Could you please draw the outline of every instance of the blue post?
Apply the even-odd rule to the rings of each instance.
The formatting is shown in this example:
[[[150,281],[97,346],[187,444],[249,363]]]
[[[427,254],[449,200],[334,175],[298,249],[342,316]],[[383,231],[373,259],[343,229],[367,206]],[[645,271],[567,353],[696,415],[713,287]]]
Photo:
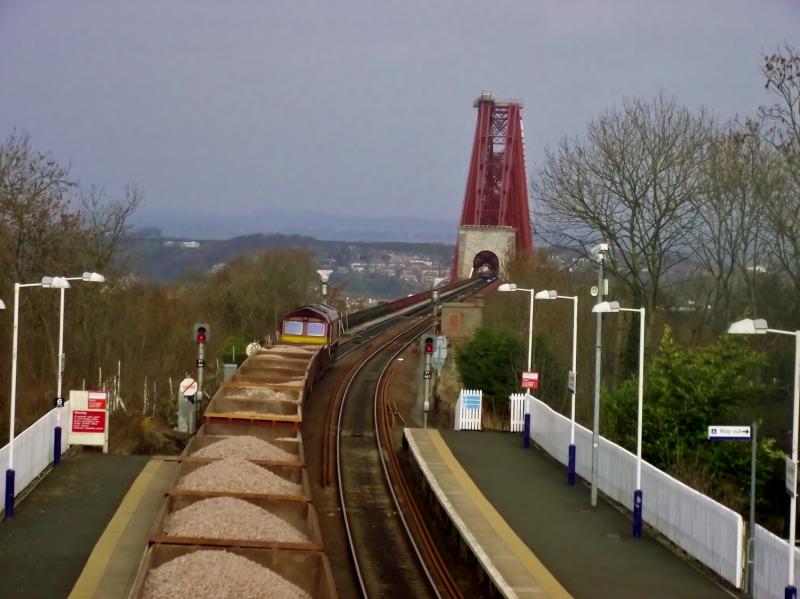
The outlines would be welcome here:
[[[797,595],[797,590],[795,586],[791,585],[785,587],[785,593],[784,598],[787,599],[796,599]]]
[[[60,426],[56,426],[54,430],[54,451],[53,462],[54,466],[59,466],[61,459],[61,438],[62,430]]]
[[[572,486],[575,484],[576,476],[576,447],[574,444],[570,444],[568,450],[568,485]]]
[[[530,442],[531,420],[531,415],[528,413],[524,415],[524,419],[523,446],[526,449],[530,447]]]
[[[643,521],[642,517],[643,501],[643,493],[641,489],[634,490],[633,528],[633,536],[639,539],[642,535],[642,531]]]
[[[13,518],[14,508],[14,496],[15,498],[14,487],[15,473],[13,469],[7,469],[6,474],[5,503],[5,519],[9,519]]]

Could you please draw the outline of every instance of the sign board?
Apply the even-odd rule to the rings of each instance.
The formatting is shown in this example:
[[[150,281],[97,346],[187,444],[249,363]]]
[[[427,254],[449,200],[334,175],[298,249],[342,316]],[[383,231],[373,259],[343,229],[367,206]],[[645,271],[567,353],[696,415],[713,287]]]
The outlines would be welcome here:
[[[443,335],[438,335],[435,339],[434,351],[432,357],[432,363],[433,367],[439,370],[443,367],[447,357],[447,338]]]
[[[576,372],[571,370],[568,374],[568,391],[573,394],[576,392]]]
[[[198,389],[198,384],[192,377],[188,377],[183,379],[179,385],[179,390],[181,395],[185,397],[193,396],[197,393]]]
[[[749,440],[751,437],[751,426],[723,426],[717,425],[708,427],[708,440]]]
[[[539,373],[536,371],[523,371],[522,374],[521,387],[528,389],[539,389]]]
[[[196,367],[199,368],[204,368],[205,364],[205,360],[201,358],[196,361]]]
[[[786,488],[790,496],[795,496],[797,488],[797,461],[794,461],[789,458],[786,458],[785,463],[785,480]]]
[[[73,445],[103,446],[103,451],[107,453],[108,443],[108,400],[106,391],[70,391],[69,421],[68,444]]]
[[[54,403],[55,407],[59,408],[63,408],[64,406],[64,398],[62,397],[57,397],[54,399]]]
[[[431,379],[431,370],[425,370],[423,375],[424,379]]]
[[[481,405],[481,395],[462,395],[462,409],[480,409]]]

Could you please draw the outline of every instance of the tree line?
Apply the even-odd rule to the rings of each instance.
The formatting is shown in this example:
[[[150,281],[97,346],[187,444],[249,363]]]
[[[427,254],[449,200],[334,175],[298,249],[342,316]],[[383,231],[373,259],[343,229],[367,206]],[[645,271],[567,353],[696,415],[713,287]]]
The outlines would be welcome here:
[[[282,317],[289,309],[319,296],[318,282],[312,253],[300,250],[277,250],[239,257],[213,273],[195,273],[174,284],[160,284],[128,275],[131,257],[124,250],[130,217],[144,201],[143,191],[131,184],[115,195],[93,186],[81,186],[68,168],[47,153],[35,148],[29,136],[14,130],[0,145],[0,296],[8,307],[0,316],[0,384],[0,435],[8,433],[14,283],[37,283],[44,276],[79,276],[86,271],[100,272],[107,278],[103,285],[75,283],[65,293],[65,395],[70,389],[117,388],[129,415],[141,414],[146,394],[153,413],[170,422],[179,379],[196,372],[192,323],[202,321],[212,325],[206,356],[206,380],[212,393],[221,373],[218,367],[223,361],[242,361],[247,342],[274,338]],[[59,308],[58,291],[33,287],[20,289],[16,431],[20,431],[52,408],[56,394]]]

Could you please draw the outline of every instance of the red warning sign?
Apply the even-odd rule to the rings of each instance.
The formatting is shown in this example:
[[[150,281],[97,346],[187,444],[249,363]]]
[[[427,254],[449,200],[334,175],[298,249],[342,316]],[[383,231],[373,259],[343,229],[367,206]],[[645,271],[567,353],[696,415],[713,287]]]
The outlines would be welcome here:
[[[102,411],[74,410],[72,413],[72,432],[77,433],[102,433],[105,431],[106,417],[106,413]]]

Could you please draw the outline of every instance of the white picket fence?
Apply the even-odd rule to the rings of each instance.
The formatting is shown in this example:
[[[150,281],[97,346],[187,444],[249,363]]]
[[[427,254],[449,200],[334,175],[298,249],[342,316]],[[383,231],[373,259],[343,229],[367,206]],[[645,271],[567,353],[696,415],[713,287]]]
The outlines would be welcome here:
[[[512,394],[509,398],[509,406],[510,432],[523,432],[524,428],[524,417],[527,412],[528,414],[529,407],[526,406],[526,400],[531,396],[527,394]]]
[[[454,430],[481,430],[482,400],[482,391],[478,390],[462,390],[456,403],[454,419]]]
[[[25,489],[53,460],[54,452],[54,431],[58,418],[57,412],[60,408],[53,408],[33,424],[15,437],[14,446],[15,496]],[[61,454],[65,452],[69,446],[67,440],[69,401],[67,401],[62,409],[61,420],[62,433],[61,440]],[[7,444],[0,449],[0,469],[5,470],[8,464],[9,445]]]

